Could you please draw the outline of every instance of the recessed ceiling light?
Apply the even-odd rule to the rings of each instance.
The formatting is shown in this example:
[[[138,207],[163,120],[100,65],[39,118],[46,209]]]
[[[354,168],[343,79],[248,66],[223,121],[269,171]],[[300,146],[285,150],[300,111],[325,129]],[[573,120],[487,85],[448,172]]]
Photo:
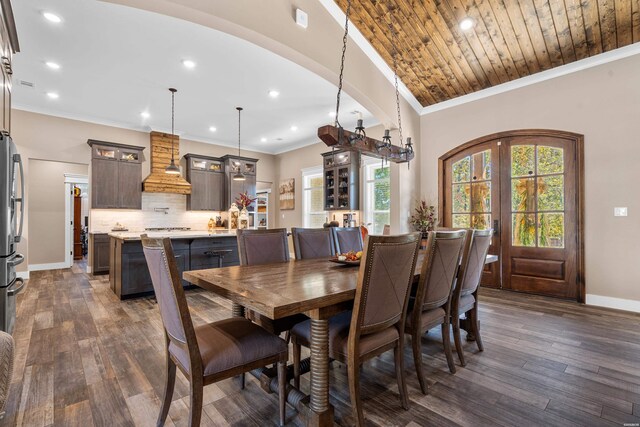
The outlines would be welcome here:
[[[275,98],[277,98],[278,97],[280,93],[278,91],[274,90],[270,90],[268,93],[270,97]]]
[[[57,70],[61,68],[59,64],[58,64],[54,62],[48,61],[45,64],[48,68],[52,69]]]
[[[217,128],[213,126],[209,127],[209,130],[212,132],[216,132],[217,130]]]
[[[140,116],[145,119],[149,118],[150,117],[150,113],[146,111],[144,111],[140,113]]]
[[[332,111],[327,114],[331,117],[335,117],[336,115],[335,111]]]
[[[464,18],[459,24],[460,28],[465,31],[470,29],[474,26],[474,22],[473,19],[466,17],[468,18]]]
[[[267,142],[267,138],[263,137],[259,140],[264,143],[265,142]]]
[[[59,94],[55,92],[47,92],[46,96],[47,95],[50,99],[57,99],[59,98]]]
[[[49,12],[43,12],[43,17],[49,21],[55,23],[60,23],[62,20],[59,16],[53,13]]]
[[[294,125],[295,126],[291,126],[291,131],[297,131],[298,129],[298,127]]]
[[[195,68],[196,64],[194,61],[190,60],[183,60],[182,63],[186,68],[191,69]]]

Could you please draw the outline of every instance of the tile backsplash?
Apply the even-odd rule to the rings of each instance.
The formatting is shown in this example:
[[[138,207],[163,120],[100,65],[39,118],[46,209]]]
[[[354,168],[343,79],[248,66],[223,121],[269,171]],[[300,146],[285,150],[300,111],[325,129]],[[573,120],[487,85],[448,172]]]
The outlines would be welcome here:
[[[142,192],[142,210],[104,209],[92,209],[90,214],[89,225],[90,232],[109,232],[118,222],[131,231],[141,231],[149,227],[189,227],[193,230],[206,230],[210,218],[220,215],[224,221],[227,216],[227,212],[199,211],[186,211],[186,195],[163,193],[154,193]],[[167,208],[164,212],[155,210]]]

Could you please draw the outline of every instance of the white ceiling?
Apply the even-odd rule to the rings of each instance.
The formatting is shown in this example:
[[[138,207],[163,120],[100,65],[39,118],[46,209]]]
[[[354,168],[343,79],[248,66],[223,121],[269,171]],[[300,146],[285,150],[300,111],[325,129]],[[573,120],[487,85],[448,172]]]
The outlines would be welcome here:
[[[13,102],[15,108],[135,129],[170,131],[171,116],[169,87],[176,87],[176,131],[182,138],[232,146],[237,144],[237,106],[242,106],[242,148],[271,153],[283,152],[314,142],[318,127],[333,121],[328,112],[335,110],[336,86],[308,70],[267,50],[225,33],[174,18],[100,1],[56,0],[20,0],[13,3],[21,51],[14,58]],[[362,111],[367,126],[377,123],[363,107],[343,92],[340,120],[344,127],[354,127],[356,117],[351,111]],[[52,11],[64,20],[55,25],[43,18],[42,11]],[[187,69],[181,64],[186,58],[197,63],[195,69]],[[51,70],[45,64],[48,60],[60,64],[60,70]],[[281,95],[275,99],[268,96],[269,90],[277,90]],[[57,92],[60,98],[54,100],[47,97],[47,92]],[[19,84],[21,80],[36,84],[34,89]],[[141,118],[142,111],[149,111],[149,119]],[[218,128],[214,134],[208,130],[211,126]],[[337,56],[341,46],[335,46]]]

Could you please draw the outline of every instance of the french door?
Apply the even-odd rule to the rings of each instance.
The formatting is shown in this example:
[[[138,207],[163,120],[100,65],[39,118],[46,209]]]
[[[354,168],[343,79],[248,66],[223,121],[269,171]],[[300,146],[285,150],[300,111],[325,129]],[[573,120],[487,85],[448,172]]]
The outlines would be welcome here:
[[[481,285],[492,287],[579,300],[584,300],[582,237],[582,136],[571,133],[541,130],[507,132],[488,136],[467,143],[441,157],[440,198],[440,213],[443,226],[484,229],[493,227],[494,235],[489,253],[499,256],[500,262],[485,266]]]

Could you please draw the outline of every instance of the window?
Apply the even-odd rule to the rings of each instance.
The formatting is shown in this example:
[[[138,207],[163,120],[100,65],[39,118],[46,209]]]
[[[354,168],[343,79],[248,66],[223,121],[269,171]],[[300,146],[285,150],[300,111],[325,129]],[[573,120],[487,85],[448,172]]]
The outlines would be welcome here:
[[[323,199],[323,176],[322,167],[303,169],[303,211],[304,227],[311,228],[322,228],[326,219],[326,212],[322,209],[324,208]]]
[[[364,169],[365,182],[364,189],[364,209],[363,214],[364,222],[371,234],[383,234],[384,224],[390,224],[390,169],[388,164],[382,165],[381,160],[375,159],[375,163],[365,164]]]
[[[492,206],[491,195],[491,174],[492,170],[491,159],[491,150],[486,150],[481,152],[465,156],[465,157],[452,164],[452,222],[454,228],[465,228],[486,229],[490,227]]]

